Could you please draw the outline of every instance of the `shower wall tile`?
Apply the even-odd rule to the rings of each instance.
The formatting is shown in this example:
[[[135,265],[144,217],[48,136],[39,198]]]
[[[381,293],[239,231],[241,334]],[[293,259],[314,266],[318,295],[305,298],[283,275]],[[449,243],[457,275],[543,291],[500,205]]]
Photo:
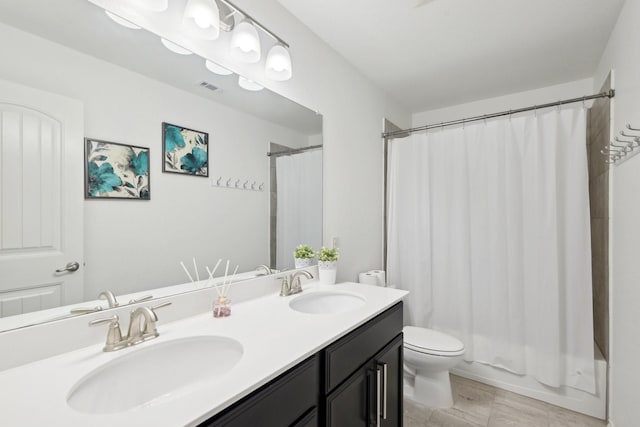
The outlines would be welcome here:
[[[591,218],[606,219],[609,217],[608,195],[609,183],[609,177],[607,172],[589,180],[590,206]]]
[[[592,126],[589,135],[588,155],[589,159],[589,174],[590,178],[594,178],[604,173],[607,173],[610,165],[605,162],[605,156],[600,152],[609,143],[609,129],[607,124],[606,129]]]
[[[593,304],[594,338],[604,357],[608,360],[609,334],[609,278],[608,274],[609,262],[608,240],[609,234],[609,164],[604,161],[606,157],[599,152],[609,143],[610,131],[610,99],[604,98],[595,101],[588,115],[588,131],[589,187],[591,230]],[[609,77],[602,87],[601,92],[607,91],[611,88]]]
[[[591,224],[592,246],[592,270],[593,292],[594,334],[594,338],[604,357],[608,359],[609,336],[608,338],[609,318],[608,265],[608,219],[593,218]]]

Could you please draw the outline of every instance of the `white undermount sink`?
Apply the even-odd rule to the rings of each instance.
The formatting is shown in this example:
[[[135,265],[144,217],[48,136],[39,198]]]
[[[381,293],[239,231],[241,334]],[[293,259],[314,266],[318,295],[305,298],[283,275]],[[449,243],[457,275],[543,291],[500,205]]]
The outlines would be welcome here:
[[[366,299],[361,295],[356,293],[341,291],[336,291],[329,290],[325,291],[314,291],[303,294],[292,299],[289,305],[291,309],[299,312],[311,314],[332,314],[348,312],[364,306]]]
[[[185,391],[185,387],[204,381],[209,381],[226,373],[240,360],[243,354],[243,347],[241,343],[229,338],[217,336],[196,336],[162,342],[143,344],[138,348],[121,349],[123,355],[95,369],[73,386],[67,398],[68,405],[81,413],[107,414],[126,411],[141,406],[149,406],[159,401],[169,399],[174,395]]]

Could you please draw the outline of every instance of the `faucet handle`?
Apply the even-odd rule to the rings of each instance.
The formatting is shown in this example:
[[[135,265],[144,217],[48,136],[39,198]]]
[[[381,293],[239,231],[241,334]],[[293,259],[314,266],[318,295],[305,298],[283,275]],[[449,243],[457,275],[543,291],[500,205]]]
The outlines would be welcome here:
[[[95,307],[81,307],[73,309],[70,310],[70,314],[81,314],[92,313],[103,310],[103,306],[97,306]]]
[[[153,307],[151,307],[151,310],[155,312],[157,309],[166,307],[172,305],[172,302],[165,302]]]
[[[143,332],[143,336],[157,336],[158,334],[156,326],[155,321],[147,321],[144,328]],[[155,316],[157,322],[157,314],[154,312],[158,309],[166,307],[173,304],[171,302],[166,302],[150,308]]]
[[[153,296],[151,295],[147,295],[139,298],[129,300],[129,304],[133,304],[149,300],[153,298]]]
[[[95,326],[107,323],[109,323],[109,328],[105,344],[103,351],[108,352],[118,350],[127,346],[126,340],[123,340],[119,323],[119,317],[116,315],[108,318],[96,319],[89,322],[89,326]]]
[[[284,297],[285,296],[289,296],[290,294],[290,289],[287,276],[286,275],[279,278],[274,279],[277,280],[281,280],[281,285],[280,296]]]

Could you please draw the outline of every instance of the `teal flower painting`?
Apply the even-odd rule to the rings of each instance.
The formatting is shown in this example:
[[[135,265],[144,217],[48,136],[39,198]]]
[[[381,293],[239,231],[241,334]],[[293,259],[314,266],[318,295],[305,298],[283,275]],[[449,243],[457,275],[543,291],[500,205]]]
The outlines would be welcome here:
[[[85,145],[86,166],[85,171],[85,198],[90,199],[104,198],[121,199],[131,199],[150,200],[150,192],[149,168],[150,164],[148,148],[122,144],[86,138]]]
[[[208,177],[208,134],[206,133],[167,123],[163,123],[163,151],[164,155],[163,164],[163,172],[177,173],[197,176]]]

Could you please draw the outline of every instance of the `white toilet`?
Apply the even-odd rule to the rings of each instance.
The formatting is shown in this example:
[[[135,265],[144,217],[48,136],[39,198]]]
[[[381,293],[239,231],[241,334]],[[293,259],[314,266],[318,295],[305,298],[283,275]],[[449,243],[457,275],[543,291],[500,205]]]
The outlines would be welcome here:
[[[433,408],[444,408],[451,407],[453,403],[449,374],[449,370],[462,360],[465,350],[464,344],[456,338],[441,332],[425,328],[410,326],[405,326],[403,330],[404,336],[404,392],[405,396],[425,406]]]

